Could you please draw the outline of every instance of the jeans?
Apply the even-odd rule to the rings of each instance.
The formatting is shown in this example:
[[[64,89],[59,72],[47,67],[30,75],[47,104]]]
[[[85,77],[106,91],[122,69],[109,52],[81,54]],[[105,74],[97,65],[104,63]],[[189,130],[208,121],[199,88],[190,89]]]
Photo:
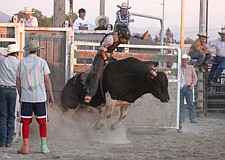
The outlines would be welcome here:
[[[92,71],[94,72],[93,76],[90,81],[88,85],[88,92],[86,96],[88,96],[93,97],[96,93],[98,88],[99,80],[102,75],[105,68],[104,62],[105,63],[100,53],[100,50],[96,55],[93,62],[92,67]]]
[[[197,59],[196,65],[199,66],[202,64],[205,58],[205,54],[201,52],[193,52],[191,53],[190,54],[191,58],[193,59]]]
[[[209,83],[213,80],[214,82],[218,82],[218,77],[220,77],[222,72],[223,72],[223,70],[225,67],[225,57],[216,56],[213,61],[213,64],[211,69],[210,72],[208,80],[208,84]]]
[[[184,98],[186,99],[187,104],[189,112],[189,120],[191,121],[196,118],[195,105],[194,107],[193,96],[193,90],[191,90],[186,86],[185,86],[181,89],[180,90],[180,122],[184,122],[185,118],[185,113]]]
[[[16,89],[10,88],[4,88],[0,87],[0,147],[2,147],[6,145],[7,144],[11,144],[13,140],[15,124],[15,114],[16,100],[17,96]]]

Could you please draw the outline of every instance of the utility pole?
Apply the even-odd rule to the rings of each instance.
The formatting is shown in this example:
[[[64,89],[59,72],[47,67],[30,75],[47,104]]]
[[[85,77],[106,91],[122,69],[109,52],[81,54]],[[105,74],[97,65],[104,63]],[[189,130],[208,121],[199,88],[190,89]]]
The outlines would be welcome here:
[[[54,14],[53,18],[54,16],[53,22],[53,26],[56,27],[62,27],[64,22],[65,22],[65,0],[54,0]]]
[[[204,94],[206,94],[206,88],[204,87],[204,83],[205,85],[207,80],[204,77],[203,72],[198,72],[198,76],[197,91],[197,101],[196,106],[199,111],[198,112],[198,116],[200,117],[204,117],[204,101],[206,104],[206,98],[204,98]],[[202,32],[206,31],[206,0],[200,0],[200,7],[199,24],[199,33]]]
[[[184,51],[184,27],[185,13],[185,0],[182,0],[181,3],[181,21],[180,36],[180,43],[181,53],[185,52]]]
[[[72,20],[73,16],[73,0],[69,0],[69,8],[70,6],[69,15],[70,15],[69,22],[69,26],[72,27],[73,25],[73,18]]]
[[[100,0],[100,10],[99,15],[105,15],[105,0]]]
[[[200,8],[199,23],[199,32],[203,32],[206,31],[206,0],[200,0]]]

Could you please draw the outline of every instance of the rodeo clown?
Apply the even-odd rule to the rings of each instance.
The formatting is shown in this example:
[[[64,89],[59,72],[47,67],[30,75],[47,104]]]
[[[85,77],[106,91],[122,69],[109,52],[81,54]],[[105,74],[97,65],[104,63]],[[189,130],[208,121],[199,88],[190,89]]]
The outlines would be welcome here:
[[[17,75],[16,82],[17,88],[19,95],[19,100],[21,104],[21,119],[20,121],[22,124],[23,146],[16,152],[19,154],[29,154],[29,149],[28,144],[30,133],[30,124],[32,121],[33,112],[39,125],[39,129],[41,140],[41,153],[45,154],[51,152],[48,148],[46,143],[47,131],[47,109],[46,102],[47,100],[46,89],[49,95],[49,102],[51,103],[51,107],[54,103],[54,97],[53,97],[51,81],[49,77],[50,71],[47,62],[43,59],[39,57],[40,49],[44,49],[44,46],[40,46],[38,40],[34,40],[29,42],[29,44],[24,47],[24,51],[29,51],[30,54],[20,61],[18,67],[16,77]]]

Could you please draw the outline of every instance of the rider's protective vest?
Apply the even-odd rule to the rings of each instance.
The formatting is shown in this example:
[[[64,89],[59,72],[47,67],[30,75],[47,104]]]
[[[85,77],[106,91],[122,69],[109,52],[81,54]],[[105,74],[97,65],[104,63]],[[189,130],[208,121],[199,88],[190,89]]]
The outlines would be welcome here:
[[[105,38],[104,36],[100,43],[100,47],[101,46],[103,42],[108,35],[112,35],[114,40],[114,43],[110,46],[108,47],[106,52],[108,53],[112,53],[115,49],[116,48],[117,48],[120,43],[118,38],[118,41],[115,41],[114,34],[107,34],[106,36],[105,34]]]

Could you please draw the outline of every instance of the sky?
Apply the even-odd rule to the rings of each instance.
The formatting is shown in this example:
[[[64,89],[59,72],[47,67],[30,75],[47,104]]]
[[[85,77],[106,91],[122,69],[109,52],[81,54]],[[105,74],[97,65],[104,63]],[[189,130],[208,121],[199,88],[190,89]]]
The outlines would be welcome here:
[[[53,15],[54,0],[42,0],[44,1],[36,0],[1,0],[0,11],[1,11],[11,16],[19,11],[24,9],[25,6],[29,6],[36,9],[42,11],[43,15],[49,17]],[[209,18],[208,17],[209,30],[208,34],[210,39],[214,39],[218,37],[218,32],[222,26],[220,25],[225,25],[225,11],[224,13],[225,0],[208,0],[209,6],[208,12]],[[170,28],[173,33],[175,38],[179,40],[180,36],[181,8],[181,0],[164,0],[164,23],[165,29]],[[199,10],[200,0],[185,0],[185,37],[197,38],[197,34],[199,31]],[[129,3],[132,8],[128,11],[162,18],[163,16],[163,0],[129,0]],[[131,30],[134,32],[143,32],[147,29],[153,36],[160,32],[160,22],[157,20],[133,16],[134,22],[130,24]],[[99,14],[99,4],[100,0],[74,0],[74,12],[78,12],[79,8],[86,8],[86,18],[90,23],[95,24],[95,19]],[[122,2],[126,2],[128,0],[105,0],[106,9],[105,14],[110,19],[110,23],[114,25],[115,18],[115,14],[118,9],[117,5],[121,5]],[[69,12],[69,0],[66,0],[66,12]],[[15,1],[17,1],[16,6]]]

